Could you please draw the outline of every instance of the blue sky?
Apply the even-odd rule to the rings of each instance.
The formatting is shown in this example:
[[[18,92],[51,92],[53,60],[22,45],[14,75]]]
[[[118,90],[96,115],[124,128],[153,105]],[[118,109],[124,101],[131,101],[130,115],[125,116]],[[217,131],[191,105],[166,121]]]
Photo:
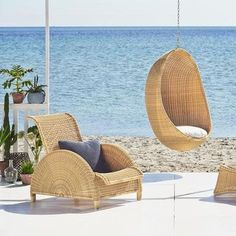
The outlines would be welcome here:
[[[50,0],[50,21],[52,26],[171,26],[176,24],[176,5],[177,0]],[[236,26],[236,0],[181,0],[181,24],[185,26]],[[0,26],[39,26],[44,24],[44,0],[0,0]]]

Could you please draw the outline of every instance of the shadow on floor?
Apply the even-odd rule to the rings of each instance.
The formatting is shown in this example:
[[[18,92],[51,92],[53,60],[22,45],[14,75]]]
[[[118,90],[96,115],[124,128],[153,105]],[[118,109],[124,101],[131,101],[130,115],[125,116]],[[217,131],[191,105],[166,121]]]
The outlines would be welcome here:
[[[26,185],[20,184],[7,184],[9,185],[5,184],[4,187],[7,188],[19,188],[27,186]]]
[[[0,183],[1,188],[2,187],[9,188],[13,188],[24,187],[27,185],[23,185],[21,181],[17,181],[17,182],[13,184],[14,183],[8,183],[4,180],[3,179]]]
[[[16,204],[0,205],[0,209],[11,213],[31,215],[46,215],[69,214],[75,214],[94,213],[98,212],[93,208],[93,202],[91,201],[82,200],[76,203],[73,199],[55,198],[47,198],[49,199],[38,200],[34,203],[28,202],[30,201],[17,203]],[[135,200],[113,199],[106,199],[101,201],[101,207],[99,211],[122,206],[127,203],[137,201]]]
[[[145,173],[144,177],[143,178],[143,183],[150,183],[166,181],[173,180],[181,179],[183,177],[180,175],[169,173]]]
[[[199,199],[201,200],[199,201],[214,203],[226,204],[229,205],[236,206],[236,194],[234,193],[232,194],[223,194],[219,196],[214,196],[214,195],[207,197]]]

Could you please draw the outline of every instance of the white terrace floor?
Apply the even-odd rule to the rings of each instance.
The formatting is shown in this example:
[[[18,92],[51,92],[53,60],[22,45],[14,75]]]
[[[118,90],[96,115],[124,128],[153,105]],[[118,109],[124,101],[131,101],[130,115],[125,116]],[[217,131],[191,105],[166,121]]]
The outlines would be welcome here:
[[[135,199],[135,194],[126,195],[102,201],[101,209],[97,211],[93,211],[91,202],[84,201],[79,205],[75,205],[73,200],[51,197],[39,196],[37,202],[32,205],[29,201],[29,187],[20,185],[12,186],[2,184],[0,187],[0,235],[9,236],[23,235],[24,236],[61,235],[100,236],[137,236],[141,235],[154,236],[158,235],[163,236],[175,235],[182,236],[186,235],[190,236],[197,235],[220,235],[225,236],[236,235],[236,196],[227,196],[219,197],[214,199],[213,194],[213,190],[215,185],[217,174],[209,173],[176,173],[156,174],[153,173],[145,175],[143,183],[143,200],[138,202]]]

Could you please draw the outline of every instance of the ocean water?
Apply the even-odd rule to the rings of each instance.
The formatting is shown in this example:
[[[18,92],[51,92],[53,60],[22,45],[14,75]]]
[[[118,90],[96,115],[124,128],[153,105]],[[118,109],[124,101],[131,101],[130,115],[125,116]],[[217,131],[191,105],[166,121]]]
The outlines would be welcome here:
[[[137,28],[121,28],[81,28],[77,27],[69,28],[59,28],[51,27],[51,53],[50,112],[70,112],[77,118],[82,134],[121,135],[153,136],[146,114],[144,99],[144,91],[147,74],[151,66],[158,57],[175,47],[175,28]],[[236,28],[224,28],[220,27],[206,28],[182,28],[181,46],[190,52],[196,60],[200,69],[211,112],[213,124],[213,130],[212,135],[216,137],[231,136],[236,137]],[[20,64],[26,67],[33,67],[43,83],[44,77],[44,28],[0,28],[0,68],[9,67],[13,64]],[[4,90],[0,88],[0,99],[3,99]]]

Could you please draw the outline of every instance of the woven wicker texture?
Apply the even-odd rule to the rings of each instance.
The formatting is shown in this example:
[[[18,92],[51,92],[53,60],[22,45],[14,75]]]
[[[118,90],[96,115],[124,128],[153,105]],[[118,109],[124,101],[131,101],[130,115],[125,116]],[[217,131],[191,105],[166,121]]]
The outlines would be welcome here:
[[[32,177],[31,184],[31,193],[32,201],[36,200],[36,194],[52,195],[55,196],[68,197],[76,199],[90,199],[94,201],[94,207],[99,209],[99,202],[101,198],[108,197],[131,192],[137,192],[137,199],[141,200],[142,187],[141,183],[142,173],[124,150],[116,145],[108,144],[102,144],[102,154],[112,171],[111,173],[107,173],[105,174],[93,172],[91,168],[83,158],[74,152],[59,149],[58,144],[58,140],[78,141],[82,140],[75,120],[70,114],[64,113],[62,114],[58,114],[42,116],[31,116],[29,118],[34,120],[38,128],[44,144],[46,148],[47,154],[38,164]]]
[[[123,149],[117,145],[111,144],[102,144],[101,153],[103,156],[106,162],[109,166],[112,171],[116,171],[124,169],[125,167],[129,167],[134,166],[136,165],[132,159],[126,157],[128,157],[129,156],[127,152]]]
[[[215,196],[216,195],[227,193],[236,192],[236,166],[234,167],[221,166],[219,170],[219,173],[216,185],[214,192]]]
[[[137,171],[141,173],[139,174],[142,174],[137,168],[133,167],[129,168],[126,168],[122,170],[117,171],[103,174],[99,173],[96,173],[96,178],[101,178],[102,181],[107,185],[115,184],[123,182],[127,182],[131,180],[136,180],[137,178]]]
[[[30,160],[29,156],[27,152],[13,152],[15,153],[10,153],[9,159],[12,159],[13,160],[13,164],[14,168],[16,168],[18,172],[18,180],[20,180],[21,168],[23,162],[25,162],[30,161]]]
[[[148,75],[145,94],[147,112],[151,126],[155,134],[161,143],[172,149],[180,151],[185,151],[193,149],[205,142],[208,137],[211,130],[211,120],[205,95],[201,80],[200,74],[196,64],[190,54],[188,54],[185,50],[178,48],[167,53],[154,63]],[[200,139],[198,138],[193,138],[180,132],[176,127],[181,125],[188,126],[195,126],[203,129],[207,131],[208,135]]]
[[[43,144],[47,153],[49,153],[55,150],[59,149],[58,142],[59,140],[63,140],[80,141],[82,140],[79,129],[75,120],[70,114],[67,113],[63,115],[59,114],[36,116],[29,116],[29,118],[34,120],[39,130],[40,134],[42,138]]]

